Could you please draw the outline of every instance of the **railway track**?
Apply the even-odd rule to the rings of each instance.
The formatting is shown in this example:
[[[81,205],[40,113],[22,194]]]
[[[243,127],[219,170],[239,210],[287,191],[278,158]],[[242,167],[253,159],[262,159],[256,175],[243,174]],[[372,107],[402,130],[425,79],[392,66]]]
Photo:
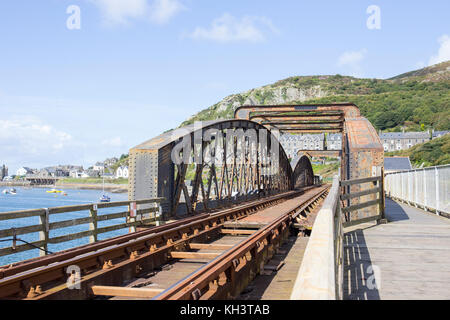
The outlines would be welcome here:
[[[288,235],[290,226],[301,221],[301,217],[307,215],[308,210],[317,205],[327,194],[328,185],[287,192],[213,213],[200,215],[175,222],[92,244],[14,265],[6,269],[0,269],[0,299],[27,299],[31,300],[52,299],[63,299],[128,298],[165,300],[170,299],[233,299],[253,279],[275,252],[278,247]]]

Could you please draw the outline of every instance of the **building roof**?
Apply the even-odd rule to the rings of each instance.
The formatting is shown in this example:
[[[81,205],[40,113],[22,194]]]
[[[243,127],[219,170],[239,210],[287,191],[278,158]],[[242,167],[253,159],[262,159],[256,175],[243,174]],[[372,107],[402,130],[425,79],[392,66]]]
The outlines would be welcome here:
[[[324,140],[324,133],[319,133],[321,134],[311,134],[297,135],[285,134],[280,137],[280,142],[285,142],[290,141],[295,142],[312,141],[319,141]]]
[[[389,132],[385,133],[381,133],[380,135],[380,139],[425,139],[430,137],[430,133],[428,132]]]
[[[436,137],[442,136],[447,134],[450,133],[450,131],[433,131],[432,136],[433,138]]]
[[[385,157],[384,160],[384,170],[387,171],[393,171],[408,170],[412,169],[412,168],[409,157]]]

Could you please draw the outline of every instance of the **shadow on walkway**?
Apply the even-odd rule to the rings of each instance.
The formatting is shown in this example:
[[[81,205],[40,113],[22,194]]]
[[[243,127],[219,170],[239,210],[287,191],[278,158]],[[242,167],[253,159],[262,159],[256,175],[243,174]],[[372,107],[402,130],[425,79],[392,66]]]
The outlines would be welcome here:
[[[372,262],[366,244],[362,228],[345,234],[344,239],[344,296],[344,300],[379,300],[380,296],[376,284],[375,276],[377,273],[376,267],[372,267]]]
[[[410,218],[401,206],[396,202],[389,198],[386,198],[385,203],[385,207],[386,217],[390,223],[391,222],[406,220],[409,220]]]

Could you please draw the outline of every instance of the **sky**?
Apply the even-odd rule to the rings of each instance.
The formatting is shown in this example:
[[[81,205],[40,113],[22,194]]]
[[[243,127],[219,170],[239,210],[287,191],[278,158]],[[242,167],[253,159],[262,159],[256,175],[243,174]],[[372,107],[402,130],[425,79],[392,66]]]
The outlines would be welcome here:
[[[349,0],[341,1],[309,0],[221,0],[5,0],[0,2],[0,164],[5,163],[13,175],[20,166],[36,168],[60,164],[82,165],[86,168],[106,158],[127,153],[130,148],[177,126],[188,117],[228,96],[296,75],[340,74],[372,78],[386,78],[450,59],[450,2],[446,0],[421,1],[389,0]]]

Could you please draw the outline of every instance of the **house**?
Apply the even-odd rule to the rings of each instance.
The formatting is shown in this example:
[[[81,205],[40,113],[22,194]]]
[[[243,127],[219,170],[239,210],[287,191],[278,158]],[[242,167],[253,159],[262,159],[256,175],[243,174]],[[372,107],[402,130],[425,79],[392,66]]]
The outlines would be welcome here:
[[[342,134],[338,133],[332,134],[334,133],[328,133],[326,137],[326,142],[327,150],[341,150],[342,148]]]
[[[383,145],[384,150],[387,152],[400,150],[404,150],[408,149],[417,144],[424,143],[430,141],[430,132],[429,131],[425,132],[398,132],[380,133],[379,136]]]
[[[105,164],[102,162],[98,162],[93,166],[93,170],[96,171],[103,172],[105,167]]]
[[[74,169],[70,171],[69,176],[72,178],[86,178],[90,176],[82,170],[76,169]]]
[[[110,167],[117,163],[119,160],[115,157],[111,158],[109,158],[104,161],[104,163],[106,167]]]
[[[25,176],[29,174],[32,174],[36,171],[27,167],[22,167],[20,168],[16,171],[16,175],[19,176]]]
[[[127,166],[120,166],[116,171],[116,178],[128,178],[129,176],[129,170]]]
[[[384,160],[384,169],[385,173],[393,172],[398,171],[411,170],[412,168],[409,157],[385,157]]]
[[[285,134],[280,137],[280,143],[285,151],[288,157],[293,159],[297,154],[299,150],[324,150],[324,144],[325,136],[322,132],[321,134],[311,134],[297,135]]]
[[[436,131],[432,130],[432,139],[438,138],[443,136],[449,133],[450,133],[450,131]]]

